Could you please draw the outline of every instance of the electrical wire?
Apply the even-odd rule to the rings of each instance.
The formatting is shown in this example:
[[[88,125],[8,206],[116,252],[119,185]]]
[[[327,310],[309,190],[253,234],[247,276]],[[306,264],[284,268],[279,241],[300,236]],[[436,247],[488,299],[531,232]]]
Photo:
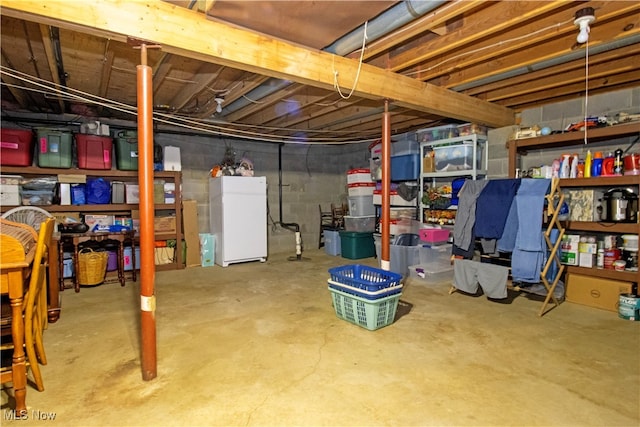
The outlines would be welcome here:
[[[588,130],[588,126],[587,122],[588,118],[588,92],[589,70],[589,41],[587,38],[585,49],[585,90],[584,113],[584,142],[585,146],[588,142],[588,138],[587,136]]]
[[[357,86],[362,65],[364,56],[364,52],[367,38],[367,29],[368,21],[365,21],[363,39],[361,53],[356,74],[353,85],[350,92],[346,97],[341,90],[338,81],[338,72],[333,66],[334,82],[334,87],[343,99],[349,99],[354,92]],[[334,60],[336,56],[332,56],[332,60]]]
[[[477,53],[485,50],[494,48],[512,42],[528,38],[536,34],[552,29],[560,27],[574,20],[571,19],[557,24],[551,25],[546,27],[524,35],[505,40],[486,46],[475,49],[455,55],[427,68],[423,68],[415,71],[403,73],[406,76],[411,76],[432,70],[446,63],[462,57]]]
[[[280,128],[253,125],[214,123],[206,121],[182,117],[178,115],[154,112],[154,119],[158,122],[194,130],[199,132],[265,142],[304,144],[320,144],[339,145],[373,141],[380,136],[372,132],[371,137],[367,137],[355,139],[347,137],[327,136],[320,137],[308,136],[308,134],[317,134],[321,135],[329,133],[333,135],[341,133],[347,133],[351,131],[342,131],[328,132],[320,130]],[[101,106],[107,108],[127,114],[137,115],[137,108],[126,104],[90,94],[68,87],[61,86],[43,79],[37,78],[13,69],[0,65],[0,73],[25,82],[36,87],[25,87],[8,83],[2,81],[2,85],[28,91],[36,92],[68,100]],[[268,129],[274,131],[280,131],[300,133],[307,135],[303,140],[298,136],[275,135],[257,131],[238,129],[241,127],[252,129]]]

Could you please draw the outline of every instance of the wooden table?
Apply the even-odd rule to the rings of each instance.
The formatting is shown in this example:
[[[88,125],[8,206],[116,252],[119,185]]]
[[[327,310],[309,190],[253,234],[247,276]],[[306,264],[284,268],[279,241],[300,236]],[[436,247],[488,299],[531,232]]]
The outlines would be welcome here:
[[[126,281],[124,271],[124,244],[125,240],[131,240],[132,250],[132,265],[135,265],[135,231],[121,231],[119,232],[98,232],[76,233],[55,233],[53,239],[58,241],[58,275],[60,283],[60,289],[64,289],[63,260],[63,247],[65,242],[71,243],[74,249],[73,253],[74,269],[74,286],[75,292],[79,292],[80,286],[78,279],[79,270],[78,255],[79,254],[78,245],[89,240],[102,241],[107,239],[116,240],[119,244],[118,248],[117,263],[118,280],[123,287]],[[136,282],[136,272],[134,267],[132,270],[132,280]]]
[[[12,316],[11,330],[14,347],[12,362],[12,368],[10,372],[10,379],[2,375],[2,383],[9,380],[13,383],[14,396],[16,403],[16,415],[20,416],[26,413],[26,392],[27,376],[26,357],[24,348],[25,336],[25,331],[22,307],[25,289],[25,280],[29,275],[30,269],[35,253],[35,246],[25,255],[23,246],[19,241],[8,236],[0,235],[0,244],[2,251],[2,257],[0,265],[0,283],[1,293],[9,296]]]

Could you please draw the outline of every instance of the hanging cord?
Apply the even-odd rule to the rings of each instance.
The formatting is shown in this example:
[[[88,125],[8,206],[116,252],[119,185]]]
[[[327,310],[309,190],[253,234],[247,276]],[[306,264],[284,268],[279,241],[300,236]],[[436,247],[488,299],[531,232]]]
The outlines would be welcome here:
[[[333,70],[334,80],[334,87],[343,99],[349,99],[352,95],[356,87],[358,82],[364,55],[366,41],[367,39],[367,29],[368,21],[365,21],[363,39],[361,53],[360,57],[357,71],[353,86],[349,94],[346,96],[342,93],[340,87],[338,83],[338,71],[336,71],[334,66],[332,66]]]
[[[587,123],[588,117],[588,92],[589,70],[589,41],[587,38],[585,49],[585,91],[584,114],[584,144],[586,145],[588,142],[587,133],[588,127]]]

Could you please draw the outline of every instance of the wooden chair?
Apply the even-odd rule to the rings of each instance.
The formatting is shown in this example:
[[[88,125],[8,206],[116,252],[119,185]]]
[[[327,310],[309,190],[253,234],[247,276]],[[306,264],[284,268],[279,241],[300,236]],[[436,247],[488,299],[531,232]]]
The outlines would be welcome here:
[[[31,369],[36,387],[40,391],[45,391],[39,364],[47,365],[47,361],[43,341],[43,331],[47,326],[46,275],[46,261],[55,222],[55,218],[50,217],[40,224],[34,257],[31,266],[28,287],[23,301],[24,341],[28,364]],[[5,343],[5,339],[3,339],[2,349],[8,349],[12,347],[13,343]]]
[[[323,231],[327,228],[333,227],[333,213],[330,211],[323,211],[321,205],[319,204],[320,223],[319,228],[319,239],[318,250],[324,246],[324,236]]]
[[[349,210],[348,205],[342,204],[338,206],[331,204],[331,208],[333,220],[333,224],[334,228],[344,229],[344,216],[348,214]]]

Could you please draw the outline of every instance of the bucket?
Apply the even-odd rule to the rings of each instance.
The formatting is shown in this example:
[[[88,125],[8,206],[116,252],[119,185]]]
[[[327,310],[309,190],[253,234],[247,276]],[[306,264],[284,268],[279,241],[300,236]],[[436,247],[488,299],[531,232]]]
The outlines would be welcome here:
[[[636,321],[640,321],[640,299],[637,295],[631,294],[620,294],[619,299],[619,317],[626,320]]]
[[[118,269],[118,256],[117,252],[112,251],[108,251],[107,267],[106,270],[109,271],[114,271]]]

